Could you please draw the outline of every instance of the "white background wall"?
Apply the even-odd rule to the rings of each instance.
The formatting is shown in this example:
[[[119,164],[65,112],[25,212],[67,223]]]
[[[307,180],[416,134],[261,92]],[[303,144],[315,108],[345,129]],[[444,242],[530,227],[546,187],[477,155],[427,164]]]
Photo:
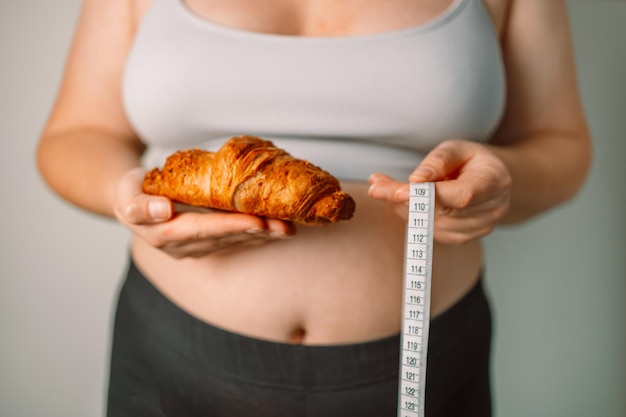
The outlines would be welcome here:
[[[624,182],[626,175],[626,1],[570,0],[570,6],[582,92],[596,146],[595,162],[588,182],[576,200],[523,226],[499,230],[487,239],[487,284],[493,301],[497,326],[494,347],[494,387],[497,415],[505,417],[547,416],[588,417],[626,417],[626,196]],[[34,167],[34,150],[38,135],[52,103],[80,3],[80,0],[0,0],[0,417],[98,417],[102,415],[112,302],[125,266],[127,232],[113,222],[86,214],[60,201],[43,186]]]

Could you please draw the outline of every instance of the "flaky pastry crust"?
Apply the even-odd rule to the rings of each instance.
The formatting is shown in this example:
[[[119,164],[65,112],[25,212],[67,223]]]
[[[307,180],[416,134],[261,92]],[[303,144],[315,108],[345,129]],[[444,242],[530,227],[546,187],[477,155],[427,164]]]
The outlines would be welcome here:
[[[350,196],[342,191],[338,180],[326,171],[304,160],[295,158],[269,141],[255,136],[238,136],[230,139],[216,152],[194,149],[178,151],[168,157],[162,169],[155,168],[146,174],[143,185],[144,193],[166,196],[172,200],[190,205],[243,213],[306,224],[330,223],[350,219],[355,211],[355,202]]]

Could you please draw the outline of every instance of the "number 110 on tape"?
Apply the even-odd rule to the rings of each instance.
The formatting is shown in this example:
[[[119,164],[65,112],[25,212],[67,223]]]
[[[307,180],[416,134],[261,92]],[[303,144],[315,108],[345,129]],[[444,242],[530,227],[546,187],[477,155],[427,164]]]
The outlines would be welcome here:
[[[410,183],[409,215],[408,219],[403,296],[402,321],[399,376],[398,417],[425,417],[424,409],[428,340],[430,316],[430,298],[433,246],[434,210],[434,183]]]

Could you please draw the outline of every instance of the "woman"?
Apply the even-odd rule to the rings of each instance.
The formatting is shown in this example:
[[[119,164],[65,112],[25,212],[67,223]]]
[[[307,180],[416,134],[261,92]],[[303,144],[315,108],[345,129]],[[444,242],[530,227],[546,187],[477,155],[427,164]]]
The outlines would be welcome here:
[[[480,239],[499,225],[522,222],[572,198],[585,180],[590,162],[590,141],[578,95],[565,2],[540,0],[347,0],[275,0],[259,3],[247,0],[85,0],[59,94],[38,148],[39,168],[50,187],[70,202],[88,211],[115,218],[133,232],[130,267],[118,302],[111,362],[108,415],[226,416],[257,415],[280,416],[386,416],[395,414],[405,225],[409,182],[435,181],[437,199],[426,410],[428,416],[486,416],[491,414],[489,371],[490,313],[481,284],[483,261]],[[230,136],[252,133],[270,139],[297,157],[307,159],[336,175],[358,204],[354,219],[322,227],[308,227],[242,214],[182,209],[165,198],[141,193],[142,174],[177,149],[197,147],[215,150]]]

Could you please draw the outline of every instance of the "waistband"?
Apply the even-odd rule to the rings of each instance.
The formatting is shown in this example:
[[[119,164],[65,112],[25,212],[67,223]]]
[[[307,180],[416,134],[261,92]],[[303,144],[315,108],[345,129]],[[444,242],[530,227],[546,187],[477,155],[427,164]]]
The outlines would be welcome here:
[[[310,390],[330,390],[365,385],[392,379],[397,379],[400,355],[400,334],[380,339],[361,343],[328,345],[305,345],[284,343],[254,338],[232,332],[206,322],[191,315],[169,300],[142,274],[131,260],[119,298],[118,313],[125,310],[124,320],[132,320],[145,341],[166,355],[171,355],[231,378],[259,385],[298,389],[305,387]],[[469,293],[447,311],[431,320],[430,333],[430,349],[441,343],[438,329],[456,329],[455,322],[468,313],[477,298],[484,297],[480,281]]]

